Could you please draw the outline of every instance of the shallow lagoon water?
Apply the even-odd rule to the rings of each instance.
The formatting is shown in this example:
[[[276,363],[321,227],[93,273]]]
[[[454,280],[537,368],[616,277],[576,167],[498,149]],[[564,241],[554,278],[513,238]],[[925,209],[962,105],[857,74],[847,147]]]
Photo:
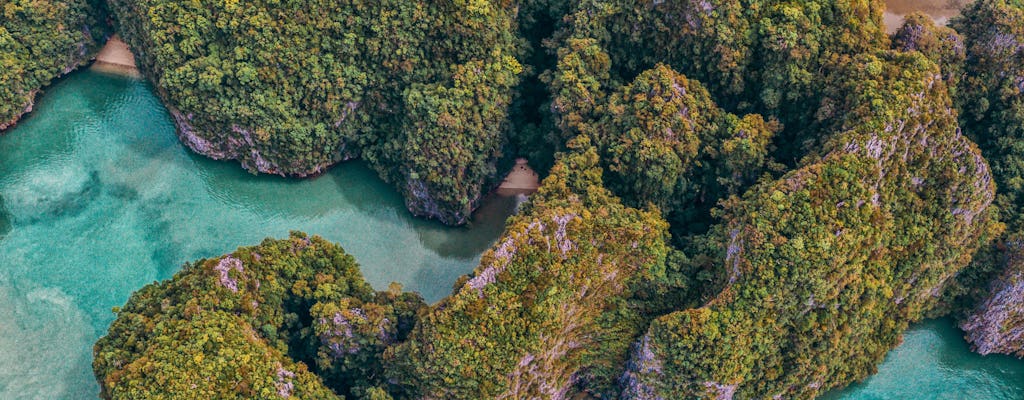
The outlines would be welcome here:
[[[408,216],[397,193],[358,162],[345,164],[316,179],[298,180],[249,175],[232,162],[216,162],[190,153],[178,143],[169,116],[144,82],[87,71],[75,74],[50,88],[30,117],[0,139],[0,277],[0,399],[92,399],[99,392],[91,371],[91,346],[113,319],[110,308],[123,304],[131,292],[153,281],[169,278],[186,261],[223,254],[239,246],[255,244],[267,236],[284,237],[294,228],[338,242],[358,259],[368,280],[380,290],[394,280],[434,301],[447,294],[457,277],[472,270],[479,256],[501,233],[504,219],[515,205],[512,198],[495,198],[477,213],[472,228],[450,228]],[[950,320],[934,320],[908,330],[903,344],[889,354],[876,375],[845,390],[827,394],[825,399],[1024,399],[1024,361],[1002,356],[982,356],[971,353]]]
[[[360,163],[345,163],[314,179],[294,180],[271,176],[252,176],[233,162],[218,162],[191,153],[178,143],[170,117],[143,81],[83,70],[49,88],[34,112],[0,140],[0,329],[0,399],[27,399],[96,398],[98,390],[91,371],[91,347],[113,319],[112,307],[122,305],[132,292],[153,281],[170,278],[184,262],[227,253],[240,246],[257,244],[266,237],[287,237],[289,230],[301,230],[337,242],[357,258],[368,281],[380,290],[396,280],[433,302],[448,294],[457,277],[471,271],[481,254],[496,240],[516,201],[512,198],[493,197],[475,216],[470,228],[452,228],[410,216],[397,192]]]

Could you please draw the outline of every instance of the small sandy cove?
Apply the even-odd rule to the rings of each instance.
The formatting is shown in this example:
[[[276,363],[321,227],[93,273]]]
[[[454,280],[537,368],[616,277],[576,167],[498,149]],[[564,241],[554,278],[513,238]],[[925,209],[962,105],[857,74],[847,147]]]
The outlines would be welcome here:
[[[538,175],[528,164],[527,160],[523,158],[518,158],[515,165],[501,184],[497,187],[496,193],[503,196],[510,196],[520,194],[531,194],[537,191],[540,185]]]
[[[886,0],[886,10],[883,15],[884,22],[888,33],[894,33],[902,25],[904,16],[916,11],[921,11],[929,15],[938,25],[944,25],[948,23],[949,19],[959,14],[961,8],[970,3],[973,0]]]
[[[140,76],[134,57],[127,44],[116,35],[113,34],[98,54],[92,68],[101,71],[128,75],[137,77]]]

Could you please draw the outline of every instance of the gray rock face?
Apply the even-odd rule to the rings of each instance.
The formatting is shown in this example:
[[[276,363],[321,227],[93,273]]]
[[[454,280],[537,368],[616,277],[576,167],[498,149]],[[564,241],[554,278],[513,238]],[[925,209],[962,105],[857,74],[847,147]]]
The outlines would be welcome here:
[[[1006,269],[1002,275],[991,284],[990,294],[971,315],[961,322],[960,326],[966,333],[966,338],[971,344],[973,350],[983,355],[995,353],[1013,355],[1024,358],[1024,244],[1019,241],[1011,241],[1006,251]]]
[[[343,150],[337,159],[318,164],[308,169],[297,169],[292,166],[282,166],[264,157],[261,148],[252,137],[250,130],[233,124],[230,129],[233,134],[225,140],[210,140],[204,137],[192,125],[193,114],[185,114],[177,109],[165,100],[164,103],[174,120],[180,141],[195,153],[217,160],[238,160],[245,169],[252,172],[272,174],[283,176],[308,177],[318,175],[324,172],[335,163],[348,160],[352,158],[351,154]]]
[[[645,376],[662,379],[662,361],[654,353],[651,348],[651,340],[650,335],[644,335],[640,340],[632,346],[630,357],[627,362],[625,371],[618,381],[622,390],[620,400],[663,400],[664,398],[657,395],[655,388],[645,381]]]
[[[478,205],[480,198],[478,197],[462,210],[455,211],[437,201],[435,195],[431,193],[431,189],[427,183],[419,179],[408,179],[405,190],[405,202],[407,207],[411,213],[417,216],[436,219],[445,224],[450,225],[461,225],[467,222],[473,209]]]

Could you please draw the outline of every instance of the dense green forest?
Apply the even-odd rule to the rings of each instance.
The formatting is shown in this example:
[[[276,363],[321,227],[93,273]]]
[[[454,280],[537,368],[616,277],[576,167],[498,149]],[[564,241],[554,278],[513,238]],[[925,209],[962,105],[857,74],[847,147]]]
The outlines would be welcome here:
[[[515,156],[526,156],[547,176],[473,272],[456,282],[452,294],[433,306],[396,285],[378,293],[363,280],[356,261],[337,245],[300,233],[186,265],[173,279],[146,286],[133,295],[94,350],[94,370],[104,398],[160,398],[188,393],[215,398],[573,398],[810,398],[869,376],[911,323],[927,317],[954,316],[978,352],[1024,355],[1024,272],[1021,262],[1024,198],[1024,1],[976,0],[945,28],[922,14],[910,15],[892,36],[884,33],[882,0],[690,0],[645,2],[629,0],[261,1],[185,2],[157,0],[66,3],[5,1],[0,51],[0,121],[18,117],[38,89],[89,55],[108,14],[174,118],[183,143],[209,157],[236,159],[253,171],[308,177],[349,158],[362,158],[404,195],[411,212],[453,224],[462,224],[497,179],[498,166]],[[0,238],[6,225],[0,200]]]
[[[22,114],[31,111],[36,94],[56,77],[66,74],[89,60],[92,54],[96,51],[108,26],[102,19],[103,2],[96,0],[4,0],[0,5],[0,132],[14,125]]]

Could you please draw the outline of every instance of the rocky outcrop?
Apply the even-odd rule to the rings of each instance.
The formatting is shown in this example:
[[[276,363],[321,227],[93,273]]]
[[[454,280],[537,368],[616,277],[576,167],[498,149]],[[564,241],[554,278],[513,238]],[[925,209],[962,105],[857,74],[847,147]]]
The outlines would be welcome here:
[[[463,206],[447,206],[433,193],[427,183],[419,179],[408,179],[405,189],[405,203],[408,210],[414,215],[427,218],[435,219],[447,225],[461,225],[466,223],[483,198],[479,196]]]
[[[353,157],[351,153],[345,150],[348,146],[342,143],[338,146],[342,149],[336,158],[318,163],[307,168],[295,169],[290,166],[283,166],[264,157],[261,145],[257,144],[253,137],[251,130],[234,125],[229,128],[231,135],[222,140],[204,138],[193,125],[194,114],[184,114],[165,100],[166,106],[174,121],[179,140],[195,153],[217,160],[238,160],[242,167],[251,172],[273,174],[282,176],[305,177],[315,176],[323,173],[331,166],[339,162],[347,161]]]
[[[1006,244],[1005,255],[1006,269],[1003,274],[992,283],[990,294],[970,315],[961,322],[960,326],[965,332],[965,338],[972,344],[972,350],[984,355],[994,353],[1014,355],[1024,359],[1024,244],[1019,240],[1012,240]]]
[[[509,130],[508,111],[522,66],[513,58],[519,53],[512,29],[515,7],[494,2],[477,3],[468,14],[458,2],[419,9],[395,0],[358,5],[326,1],[304,3],[307,12],[297,13],[288,5],[269,0],[212,3],[199,7],[184,6],[173,0],[109,0],[107,4],[119,22],[119,32],[135,53],[141,71],[150,80],[173,115],[182,142],[197,153],[216,159],[238,160],[249,172],[304,177],[320,174],[331,165],[359,156],[383,178],[402,192],[412,213],[454,225],[465,223],[496,176],[495,166]],[[180,21],[208,21],[183,27]],[[388,32],[383,36],[366,32]]]

